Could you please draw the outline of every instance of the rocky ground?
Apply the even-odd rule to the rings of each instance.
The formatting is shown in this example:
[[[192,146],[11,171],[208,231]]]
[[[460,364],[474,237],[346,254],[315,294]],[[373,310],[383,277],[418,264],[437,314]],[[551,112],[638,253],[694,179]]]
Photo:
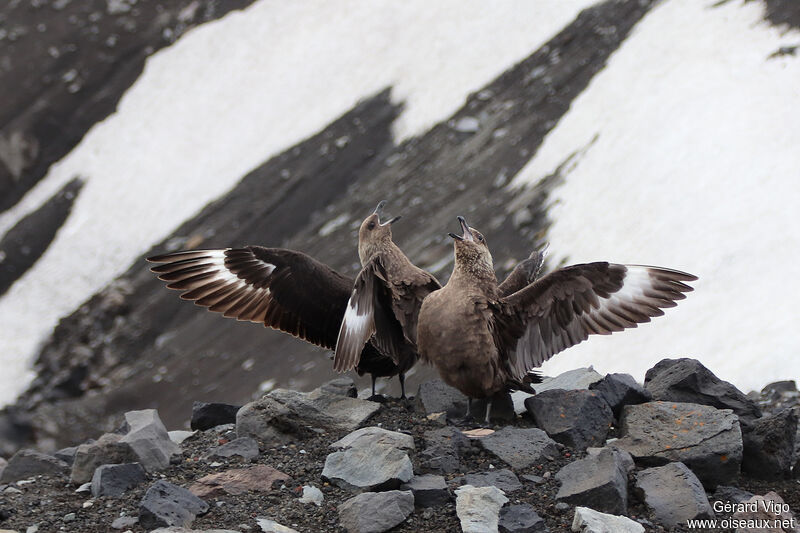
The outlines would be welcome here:
[[[650,371],[643,387],[625,375],[600,376],[591,369],[579,369],[546,381],[537,395],[526,399],[515,393],[513,400],[494,408],[491,428],[464,422],[465,398],[437,380],[423,384],[414,399],[376,402],[353,398],[357,391],[348,377],[333,381],[310,393],[279,389],[242,407],[197,403],[190,417],[194,431],[166,432],[155,410],[128,412],[115,432],[51,456],[25,449],[0,465],[0,529],[20,532],[81,531],[150,531],[178,525],[197,531],[385,531],[404,532],[499,531],[531,531],[602,531],[593,520],[606,522],[607,531],[703,531],[685,526],[690,518],[731,518],[732,511],[712,512],[713,501],[733,504],[764,496],[800,512],[800,484],[791,476],[796,460],[798,394],[794,381],[772,384],[749,398],[691,359],[664,360]],[[790,521],[790,510],[779,517]]]

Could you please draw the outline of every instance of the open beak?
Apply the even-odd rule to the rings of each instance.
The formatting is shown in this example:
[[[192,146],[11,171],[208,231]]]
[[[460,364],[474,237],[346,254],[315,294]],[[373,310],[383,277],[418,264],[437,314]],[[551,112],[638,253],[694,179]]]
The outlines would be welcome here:
[[[454,239],[461,241],[474,241],[474,237],[466,221],[462,215],[457,217],[461,226],[462,231],[462,235],[458,235],[453,233],[449,233],[449,236]]]
[[[378,217],[379,224],[382,226],[390,225],[402,218],[402,216],[398,216],[394,217],[386,222],[380,223],[380,219],[382,215],[383,209],[388,201],[382,200],[377,206],[374,211],[374,212]]]

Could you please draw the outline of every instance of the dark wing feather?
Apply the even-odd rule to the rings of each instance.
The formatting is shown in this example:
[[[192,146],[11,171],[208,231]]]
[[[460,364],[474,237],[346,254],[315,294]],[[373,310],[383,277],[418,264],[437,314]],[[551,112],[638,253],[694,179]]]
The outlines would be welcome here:
[[[663,314],[663,308],[676,306],[676,301],[685,298],[685,293],[694,290],[684,282],[697,280],[696,276],[675,270],[649,266],[612,264],[600,262],[570,266],[558,270],[499,301],[495,314],[497,334],[496,341],[505,355],[512,374],[520,379],[555,354],[585,340],[592,334],[609,334],[631,328]]]
[[[503,282],[499,284],[498,289],[500,296],[507,296],[524,288],[537,279],[544,262],[545,254],[545,250],[538,250],[531,253],[529,257],[516,265]]]
[[[217,250],[197,250],[171,253],[147,258],[149,262],[160,263],[150,269],[172,289],[185,291],[181,296],[224,316],[263,324],[326,348],[333,349],[352,285],[352,281],[305,254],[291,250],[252,246]]]
[[[355,368],[359,363],[363,348],[370,341],[381,352],[388,355],[397,363],[403,342],[402,327],[395,317],[392,311],[390,290],[382,255],[374,255],[362,269],[356,278],[339,331],[334,358],[334,369],[340,373]]]

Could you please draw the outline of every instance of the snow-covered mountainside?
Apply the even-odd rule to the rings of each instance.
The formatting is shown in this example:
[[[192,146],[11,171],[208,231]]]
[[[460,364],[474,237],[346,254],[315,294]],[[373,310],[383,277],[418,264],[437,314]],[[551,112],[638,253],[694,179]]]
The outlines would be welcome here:
[[[110,424],[114,414],[134,407],[157,406],[165,420],[184,420],[189,389],[231,403],[247,400],[260,385],[310,388],[332,374],[325,352],[259,326],[228,321],[183,302],[154,279],[141,259],[147,253],[178,248],[257,244],[298,248],[350,275],[356,271],[355,233],[359,222],[381,198],[390,201],[386,211],[403,215],[394,239],[419,264],[446,280],[452,265],[447,237],[460,213],[486,234],[501,275],[543,241],[551,241],[549,265],[590,260],[656,264],[699,274],[696,292],[662,318],[637,330],[590,341],[555,357],[543,370],[551,372],[592,364],[603,372],[641,373],[662,357],[691,355],[742,389],[800,373],[800,363],[790,359],[800,348],[789,324],[799,287],[790,270],[800,239],[792,209],[800,199],[800,128],[800,61],[797,5],[774,2],[665,0],[661,2],[572,0],[555,2],[511,2],[489,7],[480,2],[336,4],[260,2],[187,32],[172,45],[152,55],[111,116],[96,125],[19,202],[0,215],[0,235],[12,235],[75,176],[84,180],[63,225],[29,270],[20,272],[0,300],[0,399],[7,402],[26,391],[0,423],[35,428],[39,441],[76,441],[87,427]],[[27,243],[0,240],[0,266]],[[5,140],[14,128],[1,123]]]

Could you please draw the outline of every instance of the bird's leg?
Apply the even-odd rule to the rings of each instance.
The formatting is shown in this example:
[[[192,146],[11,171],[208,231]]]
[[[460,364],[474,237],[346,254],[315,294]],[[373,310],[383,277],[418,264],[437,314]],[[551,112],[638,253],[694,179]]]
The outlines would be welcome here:
[[[492,405],[492,400],[490,397],[487,401],[485,419],[485,423],[488,427],[489,426],[491,425],[490,421],[490,417]]]
[[[380,403],[384,403],[386,399],[381,395],[376,394],[376,376],[372,373],[372,396],[367,400]]]
[[[398,376],[401,388],[401,397],[400,395],[401,400],[405,400],[406,399],[405,388],[405,376],[402,372],[398,374]]]
[[[372,396],[374,397],[376,394],[376,378],[375,374],[373,374],[371,375],[372,387]]]

